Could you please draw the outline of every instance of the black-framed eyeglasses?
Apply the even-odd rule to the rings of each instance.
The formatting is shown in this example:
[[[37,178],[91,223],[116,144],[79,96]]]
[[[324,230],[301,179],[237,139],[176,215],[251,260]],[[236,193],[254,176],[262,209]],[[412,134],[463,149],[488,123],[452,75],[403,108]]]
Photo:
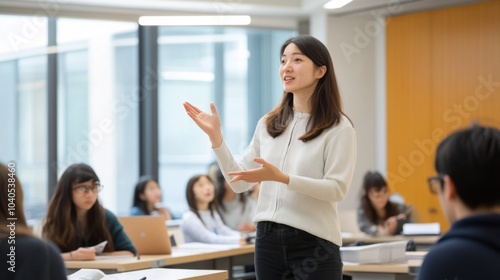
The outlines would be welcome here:
[[[439,190],[443,188],[444,184],[444,175],[441,174],[433,177],[429,177],[427,180],[429,187],[430,192],[433,194],[436,194],[440,191]]]
[[[85,194],[91,191],[95,193],[101,191],[103,187],[99,182],[94,182],[94,183],[90,185],[88,184],[80,184],[73,186],[73,191],[77,192],[79,194]]]

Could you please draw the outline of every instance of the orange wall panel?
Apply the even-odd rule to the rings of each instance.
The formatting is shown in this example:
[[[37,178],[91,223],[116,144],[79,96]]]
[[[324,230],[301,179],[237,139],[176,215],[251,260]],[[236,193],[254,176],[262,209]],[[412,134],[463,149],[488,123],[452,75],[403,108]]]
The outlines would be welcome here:
[[[451,131],[466,126],[473,120],[500,128],[500,16],[500,1],[496,0],[449,8],[399,16],[388,19],[386,32],[387,58],[387,142],[388,182],[392,191],[398,191],[409,203],[413,204],[420,222],[440,222],[443,230],[447,230],[449,225],[442,213],[437,197],[430,194],[427,187],[426,178],[435,174],[433,164],[437,143]]]

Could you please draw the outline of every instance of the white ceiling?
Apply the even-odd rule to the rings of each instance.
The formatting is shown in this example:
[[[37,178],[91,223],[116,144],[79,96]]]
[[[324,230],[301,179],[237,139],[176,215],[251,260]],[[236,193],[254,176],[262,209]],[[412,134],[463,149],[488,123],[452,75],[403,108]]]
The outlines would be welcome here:
[[[321,7],[329,0],[43,0],[0,0],[0,13],[48,14],[54,16],[101,17],[115,19],[133,20],[142,15],[161,15],[184,14],[246,14],[259,17],[269,17],[275,19],[283,18],[289,20],[296,20],[302,18],[307,18],[317,13],[322,12],[332,15],[339,16],[351,14],[371,13],[384,14],[390,13],[390,9],[397,9],[399,14],[477,2],[487,0],[356,0],[339,9],[326,11]]]

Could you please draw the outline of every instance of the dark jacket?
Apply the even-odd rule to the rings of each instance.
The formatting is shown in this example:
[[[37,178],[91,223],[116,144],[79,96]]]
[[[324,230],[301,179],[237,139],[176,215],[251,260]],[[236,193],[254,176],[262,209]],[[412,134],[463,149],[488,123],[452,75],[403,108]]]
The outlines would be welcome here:
[[[450,229],[430,250],[426,256],[417,276],[419,280],[442,280],[447,279],[451,280],[455,279],[462,280],[477,280],[500,279],[500,214],[485,214],[483,215],[476,215],[464,218],[453,223]]]
[[[32,236],[27,236],[19,235],[15,237],[15,244],[9,244],[7,238],[0,238],[0,279],[11,280],[66,280],[66,269],[58,248],[54,245]],[[12,253],[11,246],[14,250]],[[9,254],[15,256],[7,256]]]

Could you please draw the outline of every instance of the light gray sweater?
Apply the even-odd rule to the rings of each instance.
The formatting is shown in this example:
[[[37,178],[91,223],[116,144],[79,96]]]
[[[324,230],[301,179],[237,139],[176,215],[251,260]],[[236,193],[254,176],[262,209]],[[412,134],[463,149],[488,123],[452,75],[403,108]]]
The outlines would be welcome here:
[[[340,226],[337,213],[337,203],[345,198],[351,182],[354,170],[356,157],[356,138],[355,131],[348,119],[344,116],[339,124],[326,130],[315,139],[305,142],[297,139],[305,133],[310,114],[296,113],[293,120],[289,123],[288,127],[280,136],[273,138],[266,131],[265,116],[259,120],[253,138],[240,163],[236,162],[225,143],[214,149],[219,165],[227,181],[231,180],[227,173],[231,171],[259,168],[259,164],[253,162],[253,157],[260,157],[274,165],[289,175],[290,180],[288,185],[273,181],[263,181],[261,185],[254,222],[269,221],[284,224],[303,230],[341,246],[342,242]],[[235,192],[242,192],[247,190],[254,184],[241,181],[230,184]]]
[[[208,209],[207,211],[198,211],[202,220],[199,219],[193,211],[189,211],[183,214],[181,229],[186,243],[193,242],[198,242],[214,244],[239,244],[242,237],[241,233],[233,230],[226,226],[221,219],[220,215],[215,210],[213,217]]]

